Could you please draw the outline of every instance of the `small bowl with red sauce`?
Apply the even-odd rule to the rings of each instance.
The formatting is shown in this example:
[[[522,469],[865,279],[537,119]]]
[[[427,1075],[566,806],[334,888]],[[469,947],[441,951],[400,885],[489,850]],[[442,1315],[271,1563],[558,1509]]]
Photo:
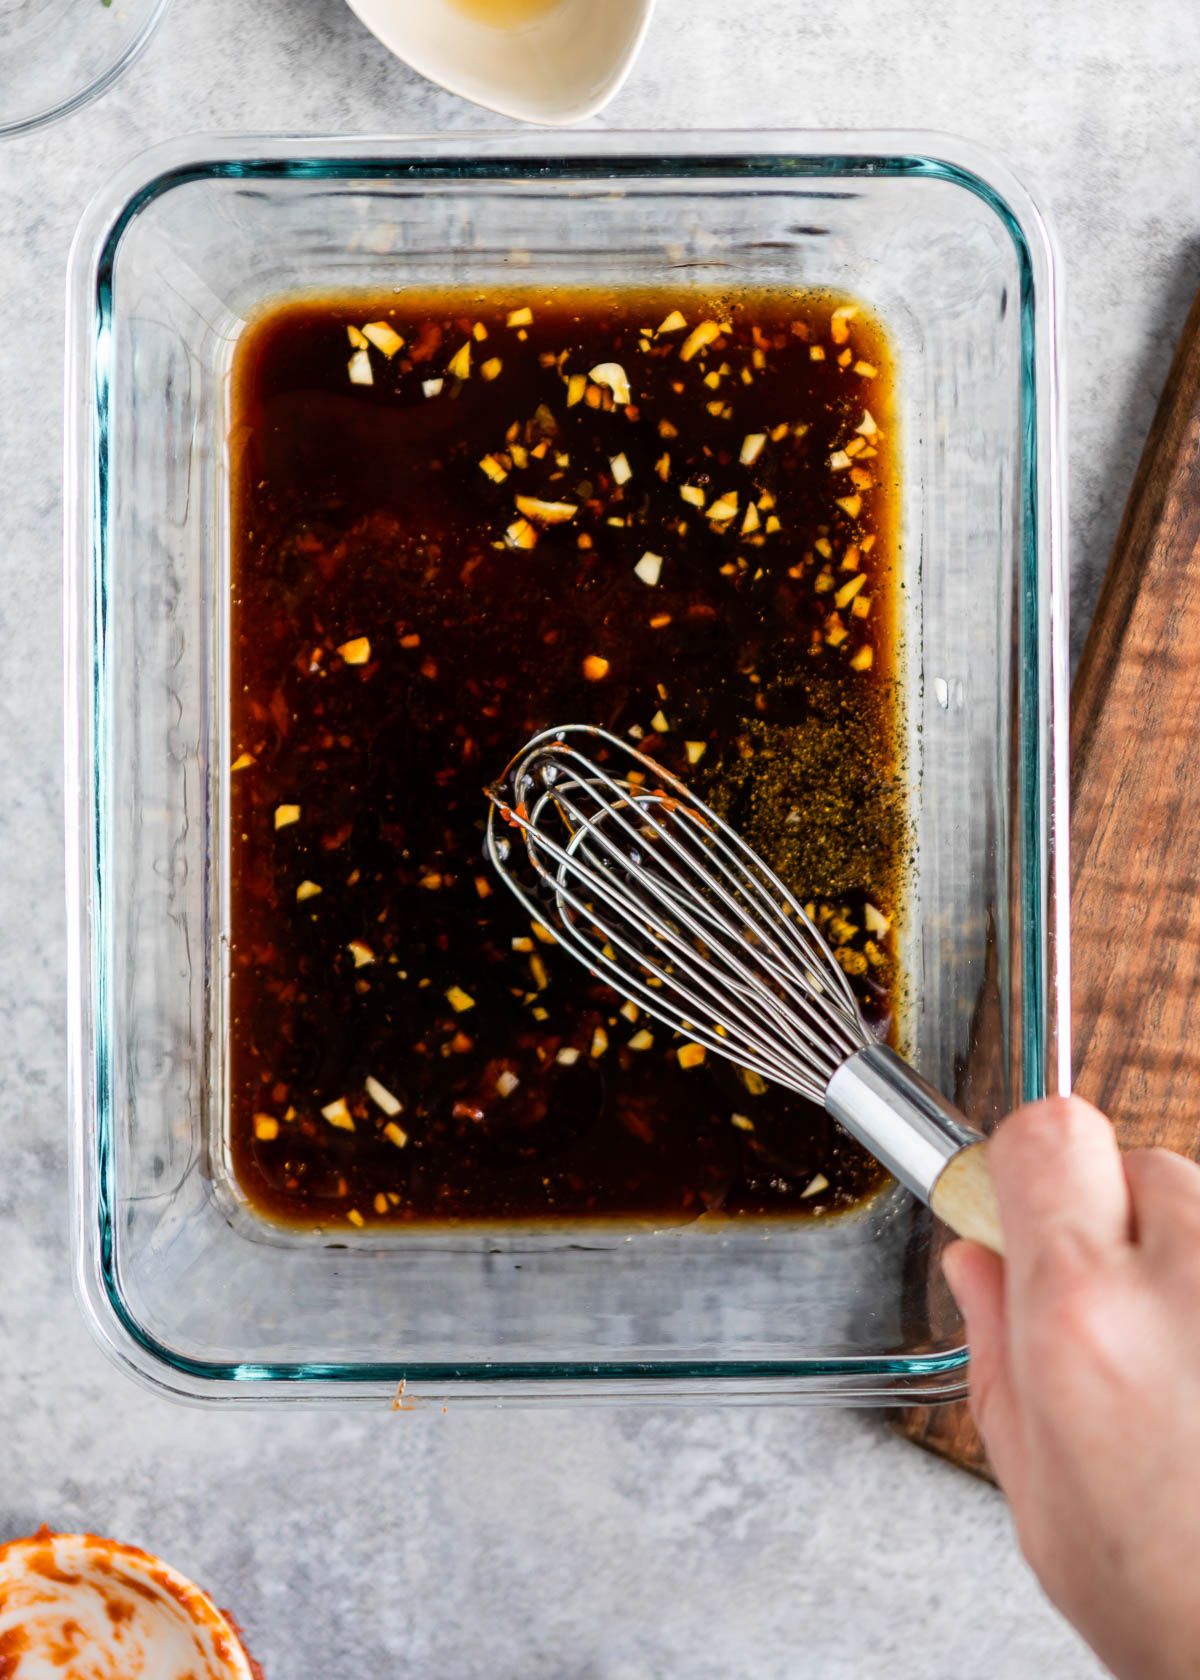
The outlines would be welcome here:
[[[1002,165],[959,144],[917,135],[518,135],[442,140],[172,143],[130,166],[86,213],[72,253],[68,422],[68,752],[75,1232],[79,1294],[100,1340],[131,1374],[177,1397],[232,1402],[723,1398],[924,1404],[964,1392],[963,1330],[939,1277],[937,1223],[810,1108],[672,1034],[579,971],[488,873],[482,788],[538,727],[601,722],[694,781],[806,898],[878,1028],[982,1125],[1063,1080],[1068,1044],[1054,952],[1062,945],[1063,557],[1054,250],[1040,211]]]

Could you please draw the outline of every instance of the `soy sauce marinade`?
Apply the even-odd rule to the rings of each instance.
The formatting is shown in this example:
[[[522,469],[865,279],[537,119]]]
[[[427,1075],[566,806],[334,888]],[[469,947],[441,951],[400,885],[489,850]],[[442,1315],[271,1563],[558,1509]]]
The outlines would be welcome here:
[[[484,787],[531,734],[554,723],[591,721],[632,739],[694,784],[812,905],[878,1032],[888,1034],[896,982],[892,933],[905,833],[894,664],[896,478],[889,351],[878,326],[840,297],[557,292],[550,296],[410,295],[281,305],[245,334],[235,367],[232,670],[231,1144],[235,1175],[251,1202],[273,1218],[308,1224],[818,1213],[853,1203],[880,1183],[880,1171],[815,1107],[734,1068],[633,1011],[531,926],[483,859]]]

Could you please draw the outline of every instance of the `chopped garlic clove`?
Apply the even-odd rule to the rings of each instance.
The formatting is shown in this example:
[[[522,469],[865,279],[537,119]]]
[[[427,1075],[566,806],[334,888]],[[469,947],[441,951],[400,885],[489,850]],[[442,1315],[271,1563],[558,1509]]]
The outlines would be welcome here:
[[[375,321],[364,325],[362,333],[380,352],[390,359],[404,346],[404,338],[391,327],[389,323],[382,321]]]
[[[688,361],[721,335],[721,327],[716,321],[706,320],[699,323],[692,331],[682,345],[679,352],[681,360]]]
[[[547,525],[567,522],[575,517],[578,511],[577,505],[563,502],[552,502],[529,496],[517,495],[515,499],[515,504],[520,513],[540,524]]]
[[[369,1098],[389,1117],[394,1117],[402,1111],[402,1104],[391,1092],[372,1076],[367,1076],[364,1083],[364,1088]]]
[[[630,385],[624,369],[621,364],[614,362],[606,362],[595,365],[590,371],[589,378],[598,385],[604,386],[611,390],[615,403],[621,407],[627,407],[631,400]]]
[[[471,354],[472,342],[468,338],[451,359],[446,368],[447,375],[458,380],[465,380],[470,376],[471,368]]]
[[[320,1109],[323,1116],[330,1125],[338,1129],[354,1131],[355,1125],[344,1098],[339,1098]]]

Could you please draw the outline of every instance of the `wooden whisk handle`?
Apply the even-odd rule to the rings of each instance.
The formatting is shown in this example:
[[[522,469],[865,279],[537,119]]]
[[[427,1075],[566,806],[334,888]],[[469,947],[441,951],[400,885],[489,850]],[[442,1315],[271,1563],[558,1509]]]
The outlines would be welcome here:
[[[936,1181],[929,1199],[932,1211],[959,1236],[974,1240],[1002,1257],[1005,1251],[999,1210],[991,1177],[986,1143],[981,1141],[967,1146],[951,1158]]]

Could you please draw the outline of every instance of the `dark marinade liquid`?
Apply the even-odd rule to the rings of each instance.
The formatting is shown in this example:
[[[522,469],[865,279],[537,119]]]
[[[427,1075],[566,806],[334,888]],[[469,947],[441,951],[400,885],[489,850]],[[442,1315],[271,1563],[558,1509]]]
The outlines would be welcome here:
[[[230,448],[234,474],[231,664],[229,1144],[240,1189],[267,1216],[308,1225],[819,1213],[853,1204],[881,1183],[881,1170],[817,1108],[712,1056],[694,1067],[669,1029],[621,1014],[622,1000],[535,931],[483,858],[484,789],[531,734],[554,723],[593,722],[640,742],[718,808],[812,905],[878,1033],[889,1035],[897,986],[893,930],[905,842],[895,662],[897,481],[890,357],[881,329],[843,297],[562,292],[503,296],[446,293],[285,303],[250,327],[237,352]],[[574,510],[549,523],[544,502]]]

